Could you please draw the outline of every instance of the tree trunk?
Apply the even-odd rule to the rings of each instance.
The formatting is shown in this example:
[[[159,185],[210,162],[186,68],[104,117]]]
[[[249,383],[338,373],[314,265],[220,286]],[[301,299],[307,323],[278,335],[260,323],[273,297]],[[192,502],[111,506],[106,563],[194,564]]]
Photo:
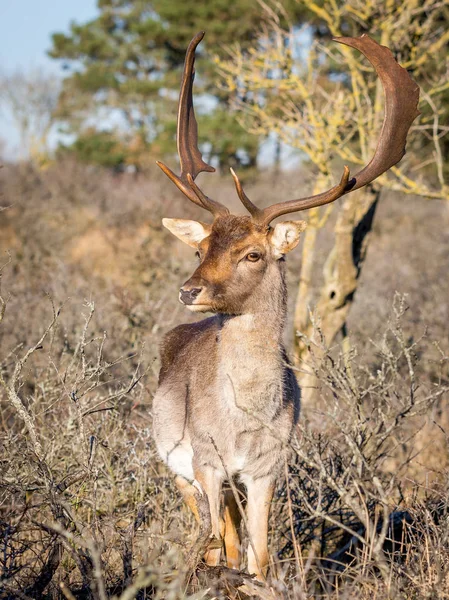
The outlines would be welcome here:
[[[310,301],[310,289],[313,278],[315,251],[316,242],[318,230],[321,228],[325,219],[320,219],[321,208],[312,208],[308,213],[308,225],[305,231],[302,255],[300,277],[295,306],[294,323],[294,350],[295,366],[300,367],[300,360],[303,350],[301,339],[297,336],[297,332],[305,332],[307,328],[309,320],[309,314],[308,309]],[[317,194],[330,186],[329,173],[319,173],[312,193]]]
[[[313,346],[314,362],[319,361],[323,352],[322,347],[331,345],[338,333],[346,334],[346,321],[352,305],[366,255],[375,212],[379,197],[378,187],[369,186],[362,191],[348,195],[340,212],[335,227],[335,243],[326,260],[323,271],[324,280],[316,307],[316,314],[320,339],[316,338],[317,333],[307,313],[307,307],[299,304],[305,301],[299,294],[295,314],[295,330],[296,336],[295,351],[295,361],[300,370],[299,379],[302,387],[305,403],[312,403],[317,380],[312,370],[310,357],[311,349],[308,340],[315,340],[318,344]],[[304,339],[297,336],[298,332],[305,335]],[[307,315],[307,323],[304,316]]]

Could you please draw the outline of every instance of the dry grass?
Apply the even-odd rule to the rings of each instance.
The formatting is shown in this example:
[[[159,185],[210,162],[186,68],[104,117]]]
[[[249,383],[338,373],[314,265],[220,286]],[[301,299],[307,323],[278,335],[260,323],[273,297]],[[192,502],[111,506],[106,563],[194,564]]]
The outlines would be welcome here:
[[[151,400],[156,387],[158,341],[165,331],[188,318],[177,303],[177,289],[194,265],[192,253],[170,238],[160,225],[162,215],[202,217],[155,173],[148,178],[110,175],[68,162],[39,173],[27,165],[2,169],[2,204],[11,207],[0,212],[0,231],[3,260],[1,295],[7,305],[1,325],[0,588],[1,598],[123,598],[244,597],[226,570],[196,569],[196,531],[193,519],[181,503],[170,476],[156,457],[151,434]],[[448,474],[447,395],[449,374],[447,328],[448,211],[440,204],[392,197],[381,205],[360,289],[351,316],[352,350],[344,356],[332,348],[322,365],[302,365],[318,371],[320,386],[317,405],[307,408],[291,447],[291,458],[279,486],[271,518],[272,581],[261,588],[246,581],[246,592],[264,598],[447,598],[449,586],[447,487]],[[247,190],[267,203],[282,193],[293,197],[301,183],[293,178],[274,184],[268,175]],[[218,182],[215,196],[224,201],[233,198],[231,181]],[[289,261],[291,293],[297,286],[299,255]],[[326,230],[320,241],[323,248],[331,243]],[[406,301],[394,291],[408,294]]]

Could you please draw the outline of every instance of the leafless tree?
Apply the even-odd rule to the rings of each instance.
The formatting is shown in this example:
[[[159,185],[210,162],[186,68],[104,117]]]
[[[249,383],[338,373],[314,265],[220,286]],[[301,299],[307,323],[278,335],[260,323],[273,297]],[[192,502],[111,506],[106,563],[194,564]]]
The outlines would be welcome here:
[[[46,149],[50,131],[54,123],[54,111],[56,107],[60,90],[60,78],[40,70],[33,70],[28,72],[17,70],[10,73],[6,72],[0,73],[0,109],[16,128],[20,138],[20,155],[24,157]]]

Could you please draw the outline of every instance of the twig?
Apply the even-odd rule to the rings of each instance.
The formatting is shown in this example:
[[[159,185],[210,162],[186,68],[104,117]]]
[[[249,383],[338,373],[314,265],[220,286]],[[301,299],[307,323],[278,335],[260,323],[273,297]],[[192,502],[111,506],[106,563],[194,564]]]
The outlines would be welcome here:
[[[140,504],[138,508],[136,517],[132,523],[127,528],[123,537],[123,549],[122,556],[124,580],[124,584],[126,587],[130,585],[132,581],[132,569],[133,547],[133,543],[136,532],[141,525],[145,518],[146,510],[146,504]]]

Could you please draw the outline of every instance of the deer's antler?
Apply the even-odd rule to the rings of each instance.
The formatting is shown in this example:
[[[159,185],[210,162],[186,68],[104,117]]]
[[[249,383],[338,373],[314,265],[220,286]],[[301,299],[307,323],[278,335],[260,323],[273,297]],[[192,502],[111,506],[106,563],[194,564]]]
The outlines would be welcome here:
[[[358,38],[342,37],[333,40],[357,49],[365,55],[374,67],[383,85],[385,96],[385,115],[378,143],[373,157],[369,163],[349,181],[349,169],[346,165],[339,184],[327,191],[314,196],[278,203],[261,210],[254,206],[246,195],[235,173],[233,175],[239,197],[257,223],[266,226],[274,219],[284,214],[300,211],[330,203],[350,192],[367,185],[401,160],[404,155],[407,133],[414,119],[420,114],[417,108],[419,97],[419,87],[411,78],[405,69],[398,64],[388,48],[380,45],[366,34]]]
[[[179,99],[177,129],[177,145],[181,168],[181,176],[177,176],[165,165],[157,160],[158,165],[170,179],[192,202],[210,211],[215,216],[222,214],[229,214],[228,209],[223,205],[209,198],[193,183],[199,172],[215,172],[214,168],[203,161],[201,153],[198,147],[198,127],[195,116],[193,104],[193,84],[195,73],[194,65],[195,59],[195,50],[204,37],[205,32],[199,32],[190,42],[186,54]]]
[[[350,192],[367,185],[401,160],[405,152],[406,137],[412,123],[418,114],[419,88],[406,71],[396,61],[388,48],[380,45],[367,35],[356,38],[346,37],[334,38],[335,41],[357,49],[365,55],[374,67],[382,83],[385,95],[385,115],[378,143],[374,155],[369,163],[349,181],[349,168],[345,166],[340,182],[329,190],[320,194],[295,200],[280,202],[261,210],[246,195],[236,173],[231,169],[239,198],[254,220],[262,226],[268,226],[270,222],[281,215],[300,211],[330,203]],[[197,145],[198,129],[193,107],[192,94],[194,71],[195,50],[204,36],[204,32],[200,32],[193,39],[189,45],[186,55],[179,102],[177,137],[178,151],[181,164],[181,176],[176,176],[165,164],[157,163],[166,174],[185,195],[194,203],[212,212],[216,216],[230,214],[226,207],[206,196],[193,181],[201,171],[213,172],[214,168],[204,162]]]

